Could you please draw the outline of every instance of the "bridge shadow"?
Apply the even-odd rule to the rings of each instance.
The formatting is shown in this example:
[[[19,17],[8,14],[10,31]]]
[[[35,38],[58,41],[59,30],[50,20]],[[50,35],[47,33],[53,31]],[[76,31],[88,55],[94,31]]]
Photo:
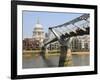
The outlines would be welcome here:
[[[51,60],[47,58],[43,55],[41,55],[42,58],[47,67],[55,67],[56,66]]]
[[[41,52],[40,55],[42,58],[44,62],[47,67],[53,67],[58,66],[54,64],[51,60],[52,59],[46,58],[46,57],[44,52]]]

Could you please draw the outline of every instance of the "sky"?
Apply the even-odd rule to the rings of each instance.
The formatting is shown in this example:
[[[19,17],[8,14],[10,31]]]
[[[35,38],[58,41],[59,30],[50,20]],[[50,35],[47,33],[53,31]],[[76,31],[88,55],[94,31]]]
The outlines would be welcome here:
[[[82,12],[81,14],[79,13],[69,13],[65,12],[67,13],[63,12],[45,12],[41,11],[43,12],[37,11],[23,11],[23,38],[31,38],[32,36],[32,32],[37,22],[38,17],[39,19],[39,21],[42,26],[43,26],[44,32],[48,32],[48,28],[51,27],[62,24],[69,21],[74,19],[82,15]]]

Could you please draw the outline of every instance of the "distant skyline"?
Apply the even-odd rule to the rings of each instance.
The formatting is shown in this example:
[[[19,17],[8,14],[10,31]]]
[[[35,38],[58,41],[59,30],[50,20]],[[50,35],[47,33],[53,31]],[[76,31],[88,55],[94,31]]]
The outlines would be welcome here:
[[[32,32],[37,22],[38,17],[39,19],[40,24],[44,27],[43,28],[45,33],[48,32],[48,28],[51,27],[62,24],[69,21],[74,19],[75,18],[76,18],[82,15],[82,13],[69,13],[65,12],[67,13],[63,12],[47,12],[33,11],[23,11],[23,38],[31,38],[33,33]]]

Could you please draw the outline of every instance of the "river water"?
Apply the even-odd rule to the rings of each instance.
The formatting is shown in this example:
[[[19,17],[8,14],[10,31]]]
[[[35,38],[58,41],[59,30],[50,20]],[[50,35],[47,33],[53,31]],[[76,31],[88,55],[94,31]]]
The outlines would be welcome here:
[[[59,63],[58,65],[59,61],[59,56],[50,56],[46,59],[42,59],[44,58],[41,56],[35,56],[31,57],[27,57],[29,58],[23,57],[22,63],[22,67],[25,69],[30,68],[40,68],[53,67],[58,67]],[[85,66],[89,65],[89,55],[72,55],[72,60],[73,66]]]

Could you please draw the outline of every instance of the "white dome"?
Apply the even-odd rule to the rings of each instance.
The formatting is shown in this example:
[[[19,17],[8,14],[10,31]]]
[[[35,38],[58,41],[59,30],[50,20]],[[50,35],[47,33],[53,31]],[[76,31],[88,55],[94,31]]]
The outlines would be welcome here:
[[[44,27],[40,24],[36,24],[35,27],[36,28],[42,28]]]

